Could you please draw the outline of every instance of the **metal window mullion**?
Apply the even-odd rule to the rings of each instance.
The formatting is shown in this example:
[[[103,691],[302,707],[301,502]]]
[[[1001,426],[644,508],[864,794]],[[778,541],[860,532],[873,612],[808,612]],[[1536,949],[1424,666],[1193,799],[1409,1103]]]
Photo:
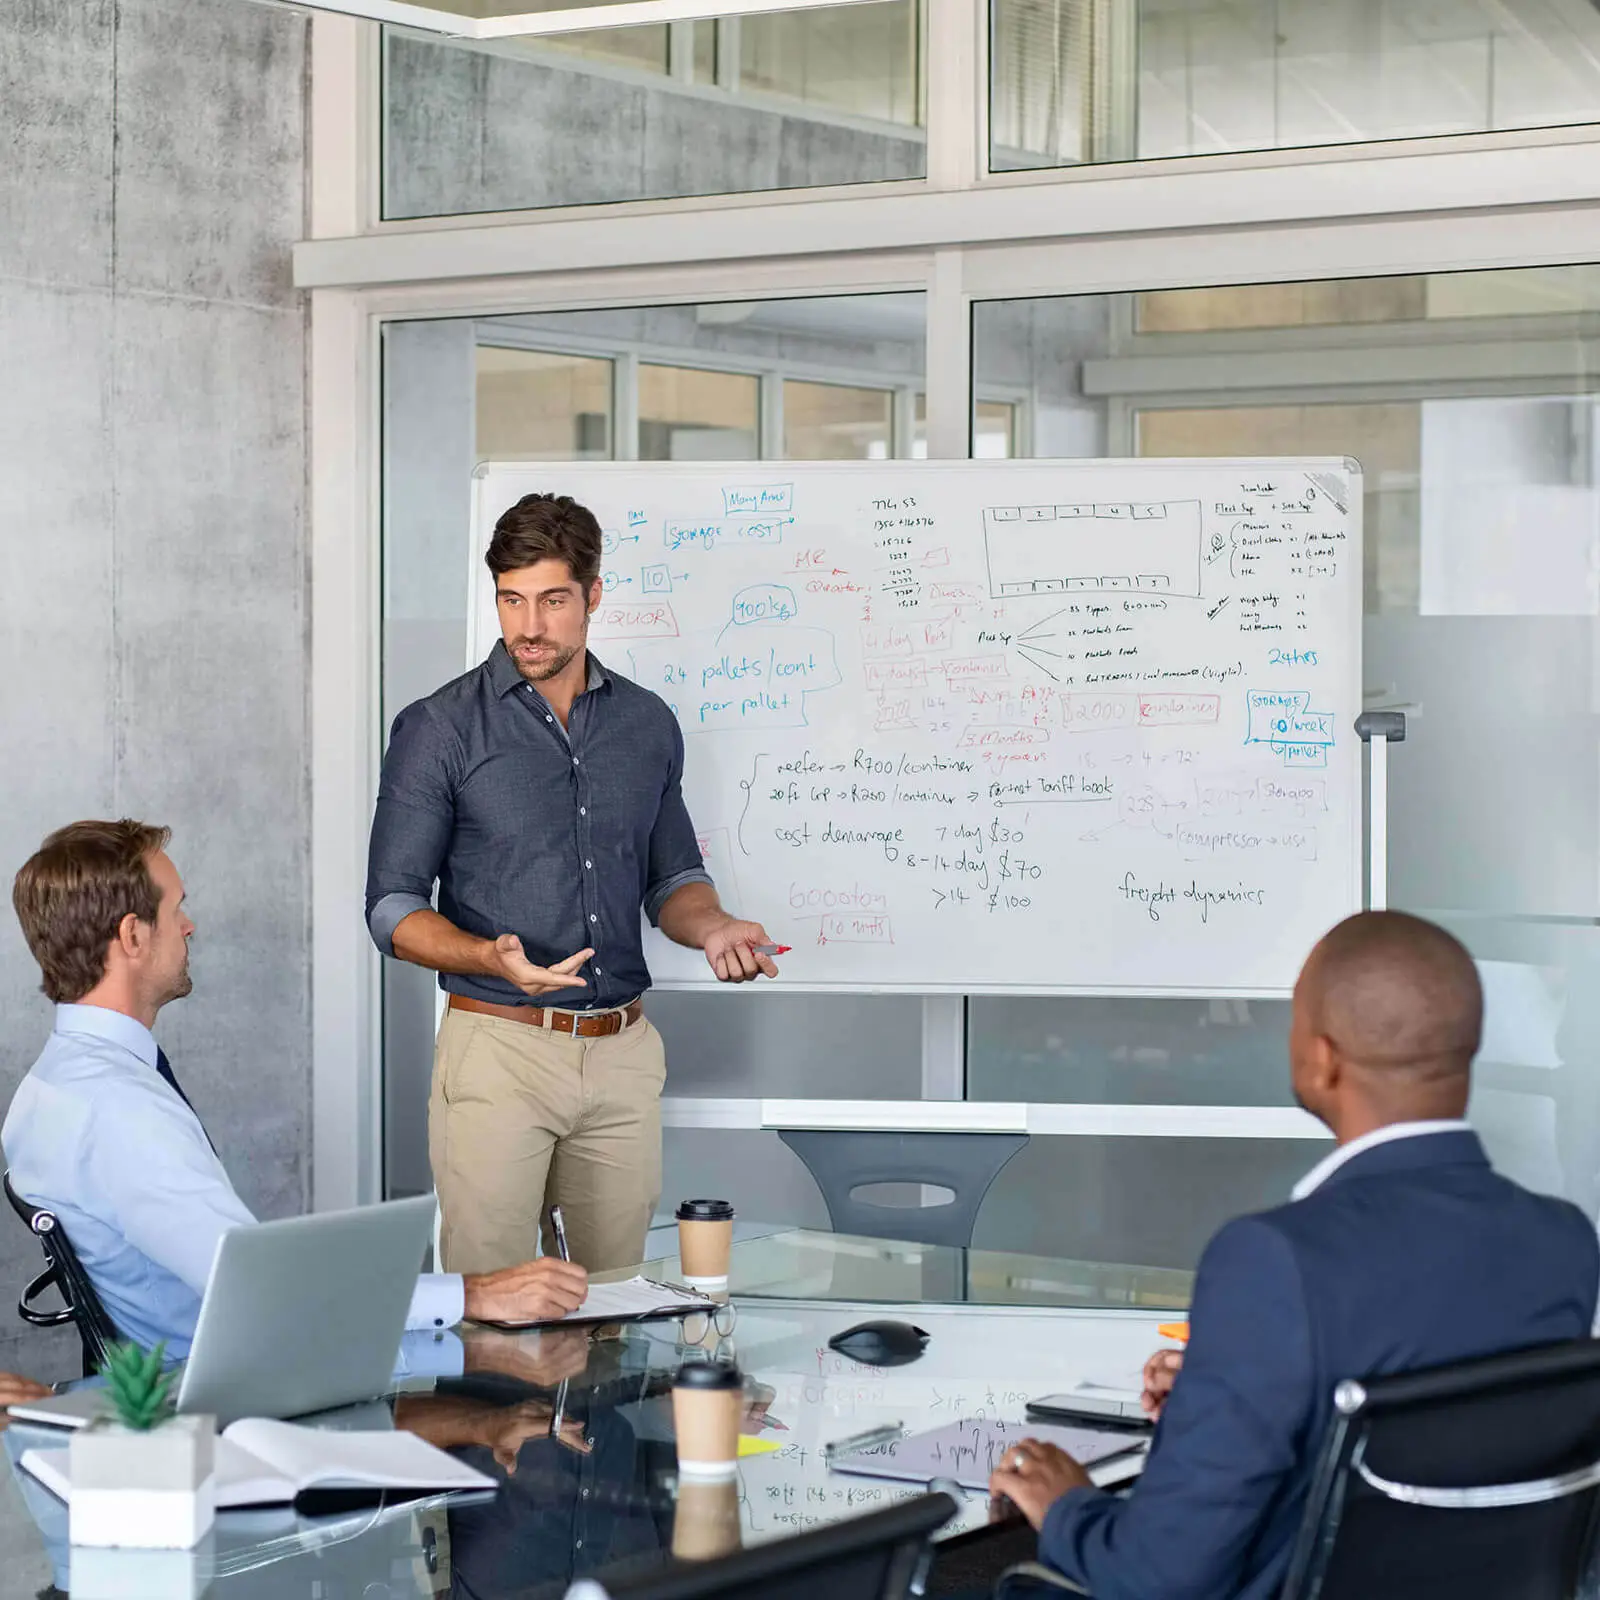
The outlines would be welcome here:
[[[979,163],[987,132],[987,0],[927,0],[927,31],[930,39],[927,72],[927,182],[940,191],[972,188],[987,165],[986,157]]]
[[[918,389],[917,385],[900,385],[894,391],[891,431],[891,456],[896,459],[911,459],[915,433],[915,406]]]
[[[639,459],[639,426],[638,359],[635,354],[624,352],[613,357],[612,395],[613,399],[612,459],[619,461],[635,461]]]
[[[695,81],[694,36],[697,24],[693,21],[674,21],[668,25],[668,73],[673,82],[691,84]]]
[[[929,459],[963,459],[970,455],[972,427],[971,308],[963,287],[961,250],[937,251],[929,277],[926,330],[927,366],[926,438]],[[959,995],[925,996],[922,1002],[922,1096],[929,1100],[962,1100],[966,1093],[966,998]],[[936,33],[941,0],[929,0]]]
[[[740,17],[727,15],[716,20],[715,73],[715,85],[731,94],[738,92],[740,84],[741,50]]]
[[[760,376],[758,458],[764,460],[780,460],[784,458],[785,446],[784,424],[783,375],[777,371],[767,371]]]

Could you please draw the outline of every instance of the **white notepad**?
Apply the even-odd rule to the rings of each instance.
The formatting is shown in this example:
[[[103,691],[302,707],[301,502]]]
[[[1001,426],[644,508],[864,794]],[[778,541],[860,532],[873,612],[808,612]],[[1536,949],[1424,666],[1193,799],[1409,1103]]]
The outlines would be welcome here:
[[[575,1310],[559,1318],[525,1322],[494,1322],[495,1327],[527,1328],[576,1323],[596,1323],[640,1320],[715,1309],[717,1302],[682,1286],[658,1282],[638,1275],[619,1282],[590,1284],[584,1302]]]
[[[1124,1432],[1034,1422],[967,1419],[898,1440],[831,1457],[828,1465],[835,1471],[923,1483],[946,1477],[971,1490],[984,1490],[1006,1450],[1024,1438],[1032,1438],[1057,1445],[1085,1466],[1092,1468],[1119,1456],[1141,1454],[1147,1449],[1147,1439]]]
[[[345,1432],[311,1428],[269,1419],[241,1419],[217,1436],[215,1459],[216,1504],[219,1509],[292,1503],[303,1493],[322,1491],[398,1491],[413,1495],[496,1488],[495,1481],[409,1432]],[[25,1450],[19,1463],[57,1497],[71,1504],[70,1450]]]

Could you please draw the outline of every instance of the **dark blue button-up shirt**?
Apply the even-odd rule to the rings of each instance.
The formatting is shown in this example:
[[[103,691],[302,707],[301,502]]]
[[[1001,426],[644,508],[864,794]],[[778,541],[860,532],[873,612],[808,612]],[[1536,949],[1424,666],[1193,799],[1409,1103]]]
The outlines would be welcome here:
[[[524,680],[500,642],[483,664],[398,714],[384,762],[369,854],[365,912],[378,948],[392,956],[394,931],[406,915],[430,907],[436,880],[440,914],[468,933],[487,938],[517,933],[531,962],[545,967],[589,946],[596,953],[581,971],[589,986],[548,993],[535,1001],[506,981],[482,976],[440,975],[445,990],[489,1001],[583,1009],[624,1005],[651,984],[642,948],[641,907],[654,924],[667,897],[688,882],[710,882],[681,793],[684,746],[677,720],[656,695],[589,658],[588,686],[573,704],[565,730],[541,694]]]

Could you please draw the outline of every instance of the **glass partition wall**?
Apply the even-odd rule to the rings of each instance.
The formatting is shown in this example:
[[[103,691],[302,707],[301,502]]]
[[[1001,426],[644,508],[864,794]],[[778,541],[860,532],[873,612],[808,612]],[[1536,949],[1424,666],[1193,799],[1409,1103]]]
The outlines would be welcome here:
[[[1541,223],[1485,175],[1480,227],[1468,178],[1433,217],[1435,175],[1458,157],[1547,175],[1589,161],[1600,98],[1600,11],[1527,0],[1437,8],[1391,0],[1233,5],[1156,0],[887,0],[873,4],[467,47],[391,28],[374,44],[383,70],[380,234],[554,207],[546,252],[490,294],[469,263],[373,318],[382,324],[382,676],[375,739],[399,707],[463,669],[471,469],[477,461],[867,460],[1354,455],[1365,470],[1364,685],[1368,704],[1406,708],[1409,737],[1389,756],[1390,901],[1450,926],[1482,963],[1490,1010],[1471,1113],[1502,1170],[1600,1213],[1600,1071],[1593,1065],[1600,891],[1599,496],[1596,486],[1600,234],[1577,198]],[[669,1040],[666,1192],[715,1166],[749,1218],[825,1226],[817,1187],[769,1126],[773,1099],[888,1103],[908,1119],[925,1100],[964,1099],[973,1116],[1019,1114],[1034,1135],[989,1191],[974,1242],[995,1249],[1186,1268],[1225,1215],[1279,1201],[1322,1152],[1288,1092],[1285,1001],[807,995],[654,994],[650,1010]],[[434,999],[428,976],[389,963],[382,977],[383,1166],[388,1193],[427,1188],[424,1124]],[[585,283],[563,265],[567,206],[642,222],[659,200],[662,235],[635,230]],[[1163,214],[1224,174],[1261,211],[1248,228]],[[1345,223],[1337,163],[1359,162],[1379,222]],[[936,194],[939,206],[886,243],[873,207]],[[952,64],[951,15],[974,24],[972,60]],[[1123,238],[1091,236],[1110,195]],[[1439,152],[1428,180],[1397,177],[1423,151]]]

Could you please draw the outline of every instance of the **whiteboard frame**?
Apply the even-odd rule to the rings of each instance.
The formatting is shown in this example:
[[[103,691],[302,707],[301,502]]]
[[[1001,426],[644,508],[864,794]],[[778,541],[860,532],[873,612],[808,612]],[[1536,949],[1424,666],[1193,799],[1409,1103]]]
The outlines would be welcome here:
[[[1160,458],[1030,458],[1004,462],[951,459],[813,462],[780,460],[685,462],[600,461],[574,462],[491,461],[479,463],[473,473],[471,537],[468,542],[468,598],[465,671],[479,666],[494,643],[478,635],[479,599],[485,571],[478,535],[487,525],[485,483],[493,473],[547,474],[557,480],[564,471],[624,477],[690,477],[725,470],[740,474],[818,470],[832,474],[880,476],[887,471],[927,474],[1000,470],[1008,466],[1026,471],[1069,470],[1078,473],[1118,472],[1132,468],[1155,473],[1194,471],[1335,471],[1363,482],[1361,464],[1352,457]],[[666,993],[751,993],[1136,999],[1140,998],[1290,1000],[1293,988],[1168,986],[1104,986],[979,983],[968,985],[897,983],[836,984],[784,978],[780,983],[726,984],[708,974],[707,979],[652,978],[652,987]],[[1358,715],[1362,702],[1363,586],[1360,575],[1364,558],[1363,499],[1359,492],[1352,497],[1347,526],[1351,556],[1359,576],[1351,586],[1347,622],[1353,642],[1353,683],[1346,686]],[[1347,759],[1352,765],[1352,801],[1349,817],[1351,874],[1348,916],[1364,908],[1365,872],[1362,831],[1362,747],[1351,718]]]
[[[1272,1104],[1061,1102],[886,1100],[815,1100],[767,1097],[717,1097],[665,1094],[661,1101],[663,1127],[749,1131],[809,1130],[919,1132],[1005,1132],[1055,1137],[1126,1137],[1329,1141],[1333,1136],[1328,1127],[1300,1107]]]

